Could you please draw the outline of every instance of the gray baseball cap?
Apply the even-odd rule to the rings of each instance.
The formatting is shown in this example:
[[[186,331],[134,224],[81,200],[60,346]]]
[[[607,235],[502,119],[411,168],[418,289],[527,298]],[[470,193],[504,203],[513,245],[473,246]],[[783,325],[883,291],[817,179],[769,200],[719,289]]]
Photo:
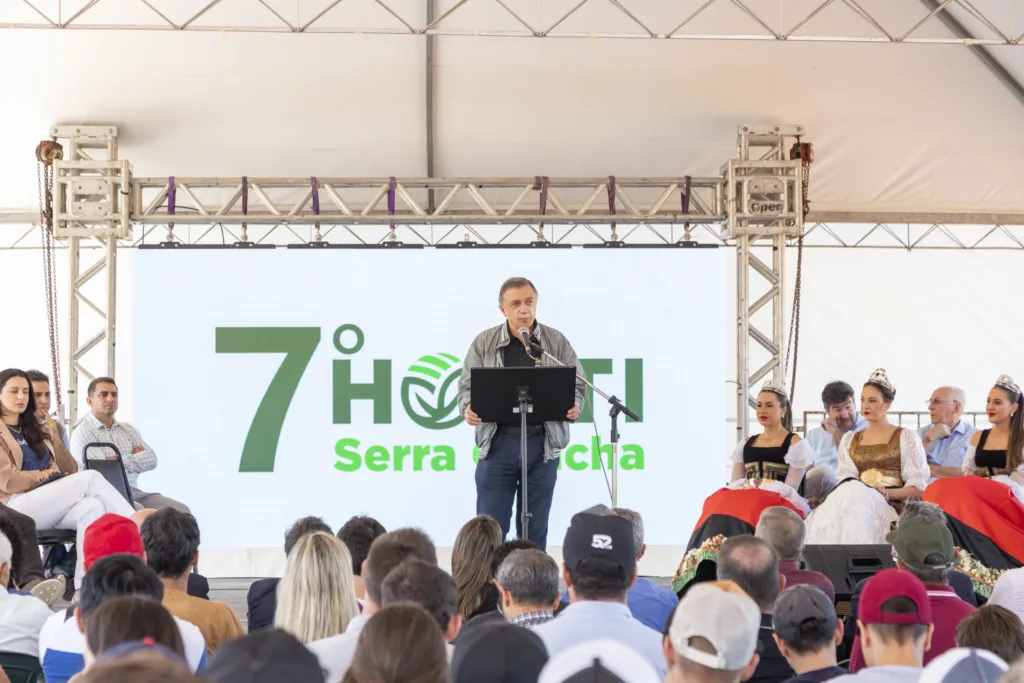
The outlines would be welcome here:
[[[755,602],[746,595],[724,590],[714,581],[693,586],[678,604],[669,631],[669,638],[676,655],[712,669],[730,671],[739,671],[748,665],[756,650],[761,620],[761,611]],[[710,653],[690,646],[690,640],[695,637],[704,638],[716,652]]]
[[[834,635],[836,627],[837,617],[833,603],[821,589],[810,585],[795,585],[783,591],[778,597],[773,610],[772,621],[774,631],[784,642],[794,644],[828,642]]]

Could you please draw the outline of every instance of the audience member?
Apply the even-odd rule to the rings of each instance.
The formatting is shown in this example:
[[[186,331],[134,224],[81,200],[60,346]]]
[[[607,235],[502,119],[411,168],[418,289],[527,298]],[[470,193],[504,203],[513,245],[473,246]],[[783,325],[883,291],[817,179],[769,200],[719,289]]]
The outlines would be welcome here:
[[[1008,664],[986,649],[953,649],[941,655],[926,666],[922,673],[918,683],[998,683],[1001,677],[1008,669]]]
[[[785,578],[785,586],[808,585],[819,587],[833,603],[835,599],[835,589],[830,579],[820,572],[801,569],[799,565],[805,544],[806,532],[804,521],[794,510],[783,506],[768,507],[762,512],[755,531],[755,536],[763,540],[775,551],[779,558],[779,571]]]
[[[141,530],[148,565],[157,573],[164,585],[163,605],[174,615],[197,626],[205,639],[207,652],[211,653],[222,644],[243,634],[241,624],[230,606],[222,602],[214,602],[190,596],[187,591],[189,577],[193,568],[198,565],[200,538],[200,531],[194,516],[171,507],[167,507],[152,514],[142,523]]]
[[[31,595],[23,595],[8,592],[10,581],[13,552],[12,545],[6,535],[0,534],[0,652],[17,653],[38,657],[40,632],[52,613],[45,603]]]
[[[953,538],[946,524],[932,517],[918,516],[900,524],[886,538],[891,543],[898,568],[912,573],[926,586],[934,633],[924,659],[925,664],[945,652],[956,647],[955,635],[959,622],[977,609],[958,597],[949,585],[949,576],[955,557],[955,548]],[[852,673],[865,667],[865,660],[858,634],[854,641],[849,668]]]
[[[287,560],[284,574],[278,586],[277,607],[275,617],[275,627],[288,631],[305,644],[342,634],[359,612],[354,590],[351,557],[345,545],[332,533],[314,532],[301,537]]]
[[[137,652],[127,656],[98,663],[93,668],[76,678],[75,683],[204,683],[180,664],[162,655],[151,652]]]
[[[638,576],[628,595],[628,605],[635,619],[655,630],[661,630],[674,609],[679,599],[672,590],[657,585],[644,577]],[[628,520],[632,524],[638,564],[646,553],[647,547],[644,541],[645,535],[643,519],[638,512],[624,508],[612,508],[613,513]],[[568,602],[569,598],[567,589],[562,591],[562,600]]]
[[[86,527],[108,511],[129,517],[134,510],[97,471],[81,471],[61,441],[52,442],[37,417],[35,399],[27,374],[18,369],[8,369],[0,372],[0,465],[0,502],[32,518],[37,526],[49,529],[57,528],[76,531],[80,549]],[[75,586],[79,588],[84,570],[79,552],[75,574]]]
[[[1024,568],[1015,568],[1004,572],[997,581],[987,604],[992,605],[997,605],[1007,608],[1024,621]]]
[[[293,636],[282,630],[269,630],[244,636],[229,642],[219,649],[212,658],[205,678],[212,683],[325,683],[325,676],[316,657]],[[339,679],[329,678],[326,683],[338,683]]]
[[[925,654],[932,646],[932,606],[924,584],[913,573],[897,569],[886,569],[869,578],[861,597],[860,614],[857,622],[864,660],[868,668],[831,680],[844,683],[917,683],[921,675]]]
[[[352,558],[352,562],[355,593],[361,606],[365,595],[365,590],[362,577],[362,567],[373,541],[387,531],[376,519],[366,516],[354,516],[345,523],[338,532],[337,536],[347,547]]]
[[[35,521],[31,518],[0,503],[0,533],[4,534],[12,544],[12,555],[11,582],[13,588],[30,592],[51,607],[64,595],[66,585],[63,577],[46,579],[40,553]]]
[[[989,603],[983,606],[962,620],[956,629],[956,647],[961,648],[972,648],[990,651],[999,657],[1008,664],[1013,664],[1024,657],[1024,626],[1018,616],[1007,608]]]
[[[437,565],[436,549],[430,538],[417,529],[405,528],[385,533],[373,542],[363,568],[363,579],[366,592],[362,614],[352,619],[344,633],[308,644],[309,649],[318,657],[321,665],[327,673],[328,682],[339,681],[350,665],[358,644],[359,635],[372,616],[383,607],[382,584],[389,573],[408,560],[419,560],[433,566]]]
[[[416,604],[432,615],[444,634],[446,643],[452,643],[459,633],[461,626],[461,617],[458,613],[458,593],[452,577],[439,567],[420,560],[409,559],[387,574],[381,586],[381,607],[402,603]],[[453,646],[449,645],[448,650],[450,656],[453,651]]]
[[[500,524],[490,516],[478,515],[465,524],[460,530],[455,540],[452,552],[452,575],[459,592],[459,612],[464,622],[498,609],[499,595],[497,589],[492,581],[492,563],[495,552],[503,542],[503,538]]]
[[[154,571],[140,558],[142,542],[134,523],[122,517],[127,526],[116,526],[107,534],[101,533],[108,529],[94,530],[97,525],[106,526],[106,519],[102,518],[91,526],[83,544],[88,567],[80,593],[78,605],[50,617],[40,634],[39,653],[47,683],[63,683],[83,669],[86,643],[82,625],[90,612],[105,602],[117,597],[134,596],[146,597],[159,602],[163,597],[163,585]],[[194,671],[204,669],[206,664],[206,647],[201,632],[191,623],[175,618],[179,628],[190,668]],[[135,531],[138,553],[130,554],[113,547],[123,545],[130,529]]]
[[[666,683],[738,683],[751,677],[757,666],[759,658],[756,652],[760,622],[760,611],[755,602],[734,585],[725,587],[713,581],[693,586],[680,601],[672,617],[663,647],[668,669]]]
[[[119,404],[119,392],[113,377],[99,377],[88,384],[86,402],[91,410],[74,429],[71,439],[71,455],[83,464],[86,458],[107,459],[120,455],[136,508],[141,509],[147,508],[160,509],[171,507],[183,512],[191,512],[183,503],[158,493],[148,493],[137,488],[139,474],[154,470],[158,465],[156,453],[143,439],[137,429],[130,424],[117,421],[115,417]],[[91,443],[113,443],[118,453],[109,448],[95,447],[85,454],[85,447]]]
[[[553,658],[575,645],[594,639],[610,639],[619,641],[641,654],[662,677],[665,673],[666,665],[661,648],[661,633],[635,620],[626,603],[628,592],[636,580],[637,570],[632,524],[627,520],[613,514],[606,506],[598,506],[574,515],[565,536],[562,549],[563,556],[562,577],[569,589],[571,604],[557,618],[535,627]]]
[[[250,586],[247,596],[247,611],[248,629],[250,633],[273,627],[276,610],[277,587],[280,582],[280,578],[267,578],[255,581]],[[290,555],[299,538],[309,533],[317,531],[332,533],[332,529],[322,518],[309,516],[299,519],[285,533],[284,549],[286,558]]]
[[[196,566],[188,575],[186,591],[188,595],[205,600],[209,600],[209,582],[207,578],[198,572]],[[147,518],[158,511],[149,507],[147,509],[139,510],[134,513],[131,518],[139,528],[140,532],[143,524]]]
[[[1024,661],[1018,661],[1009,668],[998,681],[998,683],[1024,683]]]
[[[383,607],[366,624],[361,632],[353,660],[342,679],[342,683],[448,683],[449,666],[443,634],[435,619],[419,606],[408,604],[397,604]]]
[[[475,630],[459,641],[451,661],[451,683],[535,683],[549,656],[542,641],[533,631],[508,624],[490,624]],[[543,552],[539,550],[515,552]]]
[[[918,429],[926,454],[932,478],[963,476],[962,465],[973,434],[977,428],[964,422],[961,418],[966,402],[964,391],[956,387],[944,386],[935,390],[928,401],[931,423]]]
[[[158,602],[146,597],[128,596],[111,599],[97,606],[84,621],[82,625],[86,639],[86,649],[84,654],[85,670],[93,666],[97,659],[117,647],[130,643],[145,642],[158,644],[166,648],[185,665],[185,648],[178,626],[170,612]]]
[[[497,574],[497,586],[501,594],[501,612],[510,624],[521,626],[536,626],[550,621],[560,601],[558,588],[559,580],[558,564],[540,548],[513,551],[500,565]]]
[[[780,651],[796,674],[786,683],[820,683],[845,674],[845,670],[838,666],[836,648],[843,640],[843,623],[838,620],[832,599],[816,586],[801,584],[786,589],[779,596],[774,606],[772,618],[774,637]]]
[[[759,630],[760,658],[753,676],[748,680],[758,683],[778,683],[794,676],[794,672],[780,651],[773,637],[773,608],[778,595],[785,586],[785,577],[779,573],[779,559],[775,552],[766,542],[753,536],[746,535],[729,538],[724,542],[719,551],[717,570],[717,579],[734,581],[761,609],[761,625]]]
[[[536,683],[662,683],[662,677],[642,654],[617,640],[605,639],[598,639],[582,642],[551,656],[538,678]]]
[[[28,370],[27,374],[36,397],[36,413],[41,423],[52,441],[61,441],[70,453],[70,443],[65,428],[51,413],[52,400],[49,376],[37,370]]]

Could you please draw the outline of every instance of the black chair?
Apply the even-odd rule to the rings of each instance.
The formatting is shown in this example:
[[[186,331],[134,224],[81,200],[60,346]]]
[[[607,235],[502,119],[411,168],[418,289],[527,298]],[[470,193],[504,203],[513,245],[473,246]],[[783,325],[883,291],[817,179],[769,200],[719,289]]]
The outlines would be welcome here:
[[[94,442],[86,445],[83,450],[83,457],[85,468],[99,472],[130,504],[134,509],[135,505],[121,455],[118,448],[113,443]],[[91,448],[110,448],[115,455],[115,459],[101,458],[89,458],[88,453]]]
[[[0,666],[12,683],[44,683],[43,671],[39,659],[34,656],[18,653],[0,652]]]

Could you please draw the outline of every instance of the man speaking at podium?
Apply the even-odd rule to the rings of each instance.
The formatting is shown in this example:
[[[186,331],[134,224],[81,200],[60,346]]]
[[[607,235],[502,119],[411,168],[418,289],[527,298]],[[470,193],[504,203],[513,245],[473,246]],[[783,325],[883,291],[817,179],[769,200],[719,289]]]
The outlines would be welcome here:
[[[473,341],[465,358],[459,384],[459,407],[467,423],[475,428],[475,438],[480,450],[475,476],[477,491],[476,513],[489,515],[499,522],[506,537],[509,532],[513,501],[517,500],[521,478],[520,445],[521,427],[482,422],[470,405],[471,369],[477,367],[531,366],[537,363],[527,350],[527,344],[533,343],[567,366],[576,368],[578,374],[583,372],[575,351],[563,334],[536,321],[537,290],[529,279],[514,276],[503,283],[499,291],[499,308],[507,321],[479,334]],[[578,419],[585,397],[585,384],[577,377],[575,405],[569,411],[564,422],[550,422],[527,426],[527,479],[529,520],[528,537],[544,550],[548,531],[548,521],[561,451],[569,445],[569,423]],[[517,536],[522,537],[521,517],[517,510],[516,519]],[[518,331],[524,328],[530,331],[528,340],[521,339]]]

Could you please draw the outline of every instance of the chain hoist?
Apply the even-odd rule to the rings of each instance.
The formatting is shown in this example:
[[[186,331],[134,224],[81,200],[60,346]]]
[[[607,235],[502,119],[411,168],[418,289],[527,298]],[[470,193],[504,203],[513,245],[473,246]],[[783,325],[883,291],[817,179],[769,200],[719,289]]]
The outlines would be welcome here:
[[[61,414],[62,402],[58,318],[56,290],[56,242],[53,229],[53,162],[63,159],[63,147],[54,139],[41,141],[36,149],[38,191],[46,300],[51,359],[51,395],[55,397],[58,414]]]
[[[803,244],[804,236],[802,229],[797,242],[797,264],[791,320],[783,379],[789,372],[789,363],[792,359],[792,372],[789,384],[789,389],[791,405],[795,395],[799,341],[799,335],[801,304]],[[809,193],[810,167],[814,159],[813,147],[811,143],[805,143],[801,141],[801,137],[797,136],[796,141],[790,151],[790,160],[801,160],[801,198],[802,224],[806,221],[810,208]]]

